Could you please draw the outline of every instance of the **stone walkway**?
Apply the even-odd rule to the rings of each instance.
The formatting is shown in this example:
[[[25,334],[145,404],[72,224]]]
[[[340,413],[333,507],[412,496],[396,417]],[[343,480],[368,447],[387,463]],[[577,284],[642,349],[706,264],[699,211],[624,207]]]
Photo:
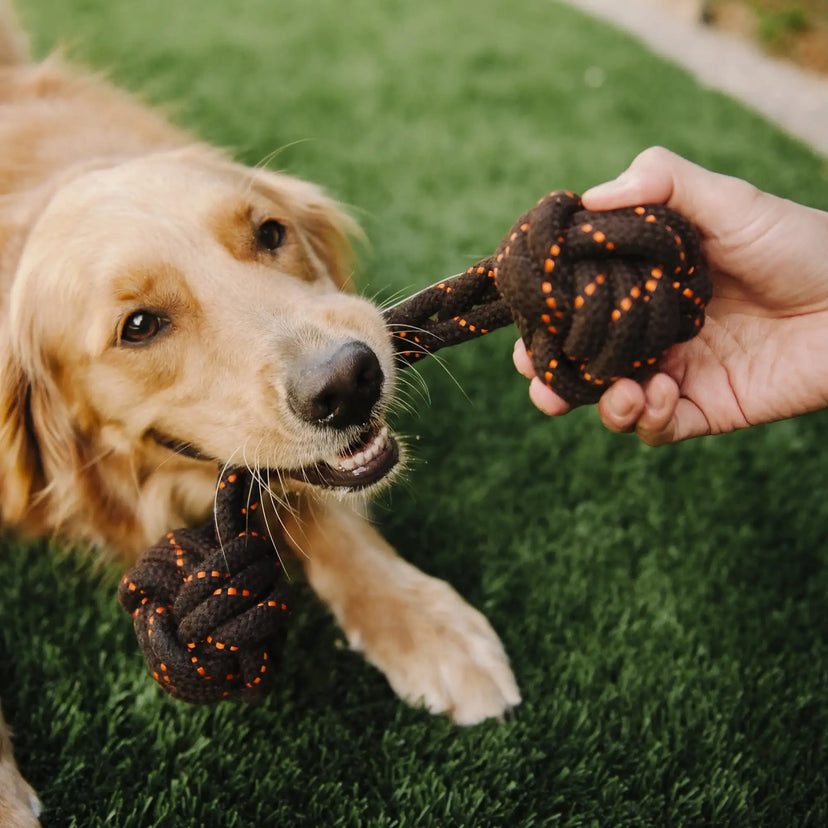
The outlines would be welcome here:
[[[824,155],[828,157],[828,79],[766,55],[757,48],[665,8],[665,0],[562,0],[570,5],[605,20],[633,34],[651,50],[686,68],[703,83],[738,99]]]

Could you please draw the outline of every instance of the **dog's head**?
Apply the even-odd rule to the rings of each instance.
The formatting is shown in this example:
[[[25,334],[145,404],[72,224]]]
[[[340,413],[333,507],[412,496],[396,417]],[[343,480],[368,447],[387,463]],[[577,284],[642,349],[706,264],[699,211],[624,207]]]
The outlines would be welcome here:
[[[10,296],[0,430],[7,489],[21,490],[40,472],[47,484],[62,467],[93,462],[103,455],[132,457],[160,444],[198,459],[272,469],[308,485],[346,489],[366,488],[386,478],[399,459],[396,443],[383,424],[395,377],[389,336],[376,306],[347,292],[347,235],[353,228],[350,219],[313,185],[279,174],[242,167],[202,149],[189,149],[127,162],[80,176],[56,194],[29,233]],[[6,511],[24,508],[6,501]],[[13,488],[8,475],[20,478]]]

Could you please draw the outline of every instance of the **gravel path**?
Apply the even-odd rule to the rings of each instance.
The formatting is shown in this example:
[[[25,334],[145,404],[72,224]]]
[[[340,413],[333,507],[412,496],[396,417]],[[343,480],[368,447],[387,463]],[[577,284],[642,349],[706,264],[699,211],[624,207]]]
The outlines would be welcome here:
[[[636,36],[653,51],[685,67],[703,83],[724,92],[748,105],[824,155],[828,157],[828,80],[783,61],[769,57],[750,44],[695,22],[684,15],[664,10],[664,0],[562,0],[570,5],[604,19]]]

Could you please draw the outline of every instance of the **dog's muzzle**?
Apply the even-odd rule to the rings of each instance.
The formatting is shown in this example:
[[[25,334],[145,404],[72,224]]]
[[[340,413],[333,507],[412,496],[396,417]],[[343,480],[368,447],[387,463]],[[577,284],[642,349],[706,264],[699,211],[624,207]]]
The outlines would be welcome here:
[[[398,444],[385,425],[375,422],[385,379],[378,357],[372,349],[362,342],[351,340],[321,355],[316,354],[300,362],[287,385],[288,405],[295,415],[309,424],[338,431],[362,427],[362,432],[345,450],[335,456],[288,473],[291,477],[309,484],[329,488],[361,489],[379,482],[394,468],[399,460]]]
[[[299,362],[287,385],[287,401],[292,413],[305,423],[339,433],[359,433],[344,450],[301,468],[277,471],[295,480],[318,487],[353,490],[364,489],[381,481],[396,467],[400,458],[399,444],[382,421],[378,411],[384,384],[384,375],[376,353],[364,343],[353,340],[327,352]],[[195,459],[219,462],[192,442],[173,437],[152,428],[147,435],[172,452]]]

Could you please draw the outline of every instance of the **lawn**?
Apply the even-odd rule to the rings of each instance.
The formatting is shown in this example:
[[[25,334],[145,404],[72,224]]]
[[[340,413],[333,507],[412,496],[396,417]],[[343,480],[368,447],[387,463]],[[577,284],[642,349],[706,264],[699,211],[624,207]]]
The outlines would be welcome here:
[[[405,558],[450,582],[492,620],[510,654],[525,699],[515,722],[462,729],[397,702],[381,675],[348,650],[326,612],[302,589],[277,690],[262,707],[192,708],[164,697],[149,677],[115,593],[119,572],[54,547],[5,540],[0,558],[0,693],[23,770],[43,798],[45,827],[352,826],[820,826],[828,824],[828,529],[825,413],[655,451],[602,429],[593,408],[550,422],[528,404],[525,383],[510,367],[513,334],[504,330],[418,368],[431,393],[393,423],[412,442],[414,459],[403,481],[377,502],[377,521]],[[24,16],[39,55],[64,42],[69,53],[172,111],[175,120],[251,164],[276,153],[271,165],[319,182],[354,210],[366,233],[357,278],[361,290],[380,299],[415,290],[490,253],[513,219],[550,188],[583,189],[620,171],[643,147],[657,143],[781,195],[828,210],[827,163],[767,122],[643,49],[627,36],[549,0],[348,1],[25,0]]]

